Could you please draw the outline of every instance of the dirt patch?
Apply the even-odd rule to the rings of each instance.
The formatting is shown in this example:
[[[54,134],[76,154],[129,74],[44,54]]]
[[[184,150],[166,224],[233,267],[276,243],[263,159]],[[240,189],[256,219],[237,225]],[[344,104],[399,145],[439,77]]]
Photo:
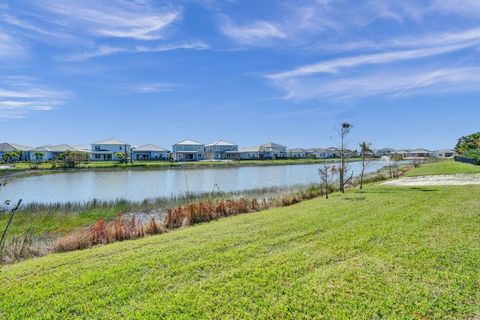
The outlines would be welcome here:
[[[382,185],[397,186],[435,186],[458,185],[480,185],[480,174],[453,174],[451,175],[434,175],[426,176],[410,177],[406,177],[395,180],[387,181]]]

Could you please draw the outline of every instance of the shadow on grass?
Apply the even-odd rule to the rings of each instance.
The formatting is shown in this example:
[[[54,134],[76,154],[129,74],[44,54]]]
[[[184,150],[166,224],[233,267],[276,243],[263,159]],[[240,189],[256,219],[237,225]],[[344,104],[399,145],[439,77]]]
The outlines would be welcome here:
[[[366,197],[346,197],[341,199],[344,199],[342,200],[353,201],[362,201],[366,199]]]

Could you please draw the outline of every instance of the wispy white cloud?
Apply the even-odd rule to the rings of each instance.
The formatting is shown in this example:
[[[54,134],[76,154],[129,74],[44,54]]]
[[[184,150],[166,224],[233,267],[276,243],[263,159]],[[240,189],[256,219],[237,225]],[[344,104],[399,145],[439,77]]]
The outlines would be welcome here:
[[[476,91],[480,90],[480,79],[478,75],[480,71],[480,67],[472,67],[430,68],[411,70],[403,70],[396,68],[388,70],[384,69],[373,73],[354,76],[324,77],[312,77],[275,80],[274,85],[287,92],[285,99],[302,101],[313,99],[339,101],[355,100],[373,96],[386,96],[392,98],[397,98],[411,95],[427,93],[431,94]]]
[[[2,87],[0,87],[0,119],[21,118],[27,116],[30,112],[37,111],[50,111],[58,108],[64,101],[70,97],[70,93],[63,91],[55,90],[41,86],[27,77],[3,77],[1,83]]]
[[[102,37],[129,38],[139,40],[153,40],[161,38],[163,36],[162,32],[175,21],[180,20],[182,13],[180,9],[158,9],[147,2],[118,0],[110,1],[79,1],[39,0],[34,3],[41,9],[52,14],[57,25],[67,28],[74,28],[77,30],[88,32],[93,35]]]
[[[156,82],[154,83],[145,83],[133,86],[132,90],[137,93],[147,94],[156,93],[170,92],[176,90],[177,90],[182,87],[181,86],[173,83]]]
[[[332,60],[304,66],[288,71],[268,75],[267,77],[271,79],[282,79],[305,76],[322,73],[336,73],[343,69],[351,68],[366,65],[382,64],[407,60],[418,59],[439,55],[460,50],[474,45],[479,42],[474,43],[469,43],[446,46],[408,50],[393,51],[384,53],[379,53],[342,58]]]
[[[27,48],[11,35],[0,30],[0,58],[6,59],[18,57],[23,56],[27,53]]]
[[[224,18],[222,24],[221,22],[220,30],[231,39],[241,44],[256,45],[262,45],[274,40],[283,39],[288,36],[275,24],[267,21],[257,21],[247,24],[239,25],[234,23],[228,18]]]
[[[109,45],[101,45],[95,48],[90,51],[86,51],[66,56],[63,60],[76,61],[82,61],[94,58],[106,56],[119,53],[135,53],[158,52],[163,52],[177,50],[205,50],[210,47],[205,43],[200,41],[190,42],[174,43],[158,45],[141,46],[129,47],[113,46]]]

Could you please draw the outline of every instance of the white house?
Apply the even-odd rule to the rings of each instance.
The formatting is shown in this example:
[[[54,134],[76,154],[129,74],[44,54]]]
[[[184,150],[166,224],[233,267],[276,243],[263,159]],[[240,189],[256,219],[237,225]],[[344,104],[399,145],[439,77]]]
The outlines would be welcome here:
[[[334,158],[336,155],[336,153],[330,150],[323,148],[312,148],[307,150],[307,156],[310,157],[317,159],[325,159]]]
[[[264,152],[264,156],[266,159],[270,159],[287,158],[287,147],[282,145],[281,145],[271,142],[268,143],[260,145],[260,149]]]
[[[151,144],[147,144],[139,147],[132,147],[132,156],[133,160],[141,161],[158,160],[169,160],[170,151],[155,145]]]
[[[300,148],[295,148],[293,149],[287,149],[287,154],[288,158],[296,159],[305,158],[307,157],[307,150]]]
[[[443,159],[453,158],[453,157],[458,155],[456,151],[451,149],[441,149],[443,150],[438,150],[433,153],[433,157]]]
[[[391,154],[395,152],[395,150],[390,148],[384,148],[380,149],[374,150],[374,155],[378,157],[386,156],[390,156]]]
[[[174,161],[196,161],[205,159],[205,145],[199,142],[193,140],[187,139],[177,143],[172,146],[173,157]]]
[[[238,145],[224,140],[218,140],[210,144],[205,145],[205,158],[211,160],[238,159]]]
[[[19,153],[20,157],[14,157],[9,160],[11,161],[16,161],[20,160],[22,161],[26,161],[30,160],[30,155],[29,150],[32,148],[25,146],[12,143],[0,143],[0,161],[2,161],[4,157],[5,154],[13,152]]]
[[[264,152],[260,146],[256,146],[252,147],[240,148],[238,152],[239,154],[239,158],[242,160],[257,160],[264,159]]]
[[[415,159],[426,159],[432,156],[433,156],[433,152],[430,151],[425,149],[415,149],[411,150],[398,150],[393,153],[393,155],[400,157],[404,159],[412,160]]]
[[[107,139],[105,140],[98,141],[91,144],[91,150],[90,159],[94,161],[105,161],[120,160],[117,154],[122,152],[125,156],[126,160],[131,154],[131,148],[130,144],[124,142],[116,139]]]

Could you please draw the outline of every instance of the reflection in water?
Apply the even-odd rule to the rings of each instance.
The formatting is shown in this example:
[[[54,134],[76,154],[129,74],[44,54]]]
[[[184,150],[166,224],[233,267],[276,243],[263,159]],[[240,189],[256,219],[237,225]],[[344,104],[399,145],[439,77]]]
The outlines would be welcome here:
[[[140,201],[148,198],[176,196],[189,192],[196,193],[210,192],[218,189],[225,192],[270,187],[280,187],[315,183],[319,182],[318,169],[323,165],[319,164],[310,164],[306,165],[292,165],[251,167],[192,169],[178,169],[147,171],[92,171],[64,173],[27,177],[12,181],[6,186],[0,189],[0,199],[13,199],[23,198],[25,203],[34,202],[44,203],[63,202],[82,202],[95,199],[104,200],[113,200],[121,198],[134,201]],[[366,172],[376,171],[385,165],[385,161],[375,161],[370,163]],[[361,163],[349,163],[350,171],[356,176],[360,171]]]

